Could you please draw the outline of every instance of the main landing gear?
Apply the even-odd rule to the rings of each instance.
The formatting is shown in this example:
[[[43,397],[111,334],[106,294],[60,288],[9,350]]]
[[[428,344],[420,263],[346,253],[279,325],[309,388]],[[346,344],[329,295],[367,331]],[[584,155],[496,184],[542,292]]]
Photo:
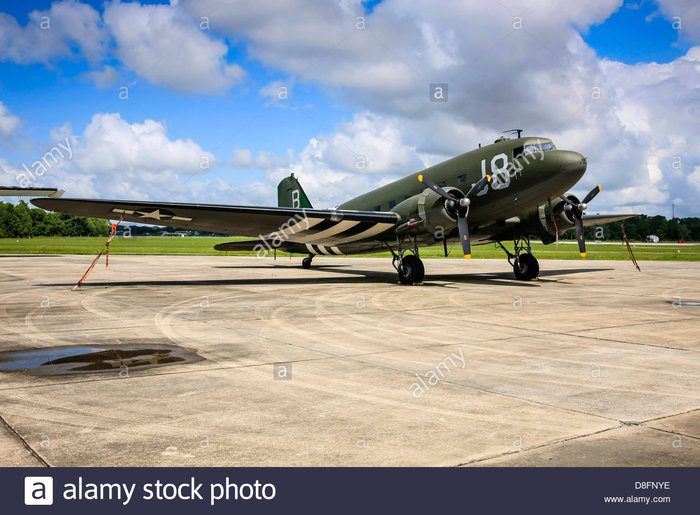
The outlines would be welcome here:
[[[507,254],[509,263],[513,266],[514,276],[519,280],[532,280],[538,277],[539,271],[539,265],[537,259],[532,255],[529,237],[523,236],[514,240],[514,254],[509,252],[499,240],[497,243]]]
[[[397,251],[395,252],[389,245],[385,243],[393,256],[392,264],[397,271],[399,279],[399,284],[408,285],[413,285],[422,284],[425,273],[424,265],[419,257],[419,250],[415,238],[411,235],[397,236]],[[404,248],[404,246],[409,246],[409,248]]]

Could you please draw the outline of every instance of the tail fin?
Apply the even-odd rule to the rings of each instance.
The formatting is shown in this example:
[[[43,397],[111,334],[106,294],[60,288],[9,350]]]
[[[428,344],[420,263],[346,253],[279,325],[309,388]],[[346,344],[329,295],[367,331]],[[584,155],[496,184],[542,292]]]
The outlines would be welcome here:
[[[297,178],[295,178],[292,172],[289,177],[284,178],[278,185],[278,207],[307,208],[313,208],[306,195]]]

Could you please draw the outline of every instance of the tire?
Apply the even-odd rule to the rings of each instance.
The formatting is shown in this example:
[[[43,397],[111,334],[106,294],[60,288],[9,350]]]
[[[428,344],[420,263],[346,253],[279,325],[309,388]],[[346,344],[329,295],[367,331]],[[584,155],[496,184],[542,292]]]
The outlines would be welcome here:
[[[520,255],[515,261],[513,268],[516,279],[521,280],[531,280],[537,277],[539,273],[539,265],[537,259],[532,254],[526,253]]]
[[[399,281],[401,284],[410,285],[422,282],[424,277],[425,270],[422,261],[416,256],[412,254],[407,254],[402,260],[402,262],[399,266]]]
[[[310,269],[311,265],[312,259],[311,257],[307,257],[302,260],[302,268],[305,269]]]

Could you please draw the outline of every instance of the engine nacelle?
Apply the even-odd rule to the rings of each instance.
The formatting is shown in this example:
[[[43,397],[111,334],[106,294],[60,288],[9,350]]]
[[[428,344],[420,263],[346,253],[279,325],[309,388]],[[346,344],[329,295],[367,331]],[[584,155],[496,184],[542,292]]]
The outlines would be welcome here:
[[[401,218],[407,220],[419,217],[422,221],[419,232],[426,231],[439,238],[450,233],[457,225],[457,210],[456,201],[465,195],[458,188],[450,187],[442,187],[446,192],[455,198],[454,204],[444,198],[433,190],[428,188],[422,192],[407,199],[396,206],[393,211],[399,214]]]
[[[539,216],[543,230],[555,237],[557,230],[560,234],[575,227],[575,220],[572,211],[571,206],[559,198],[557,201],[552,203],[551,210],[549,204],[538,207]],[[580,203],[578,198],[571,194],[567,194],[564,196],[576,205]],[[542,213],[545,215],[543,218]]]
[[[525,223],[525,228],[520,228],[533,235],[540,236],[544,244],[554,242],[556,237],[557,232],[561,234],[566,231],[575,227],[575,221],[570,206],[561,199],[557,198],[552,200],[551,204],[545,204],[521,217],[521,221]],[[578,198],[571,194],[564,195],[576,205],[580,202]]]

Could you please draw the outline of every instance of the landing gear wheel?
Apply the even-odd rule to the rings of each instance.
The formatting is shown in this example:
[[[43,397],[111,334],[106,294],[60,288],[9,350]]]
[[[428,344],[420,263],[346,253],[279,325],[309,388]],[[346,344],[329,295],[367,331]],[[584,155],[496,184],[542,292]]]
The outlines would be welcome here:
[[[304,258],[302,261],[302,268],[305,269],[310,269],[312,261],[312,256],[311,256]]]
[[[425,270],[422,261],[416,256],[412,254],[409,254],[404,256],[401,263],[398,268],[399,282],[402,284],[410,285],[422,282],[424,277]]]
[[[519,280],[530,280],[536,278],[539,273],[539,265],[537,260],[531,253],[522,253],[515,260],[513,267],[515,277]]]

